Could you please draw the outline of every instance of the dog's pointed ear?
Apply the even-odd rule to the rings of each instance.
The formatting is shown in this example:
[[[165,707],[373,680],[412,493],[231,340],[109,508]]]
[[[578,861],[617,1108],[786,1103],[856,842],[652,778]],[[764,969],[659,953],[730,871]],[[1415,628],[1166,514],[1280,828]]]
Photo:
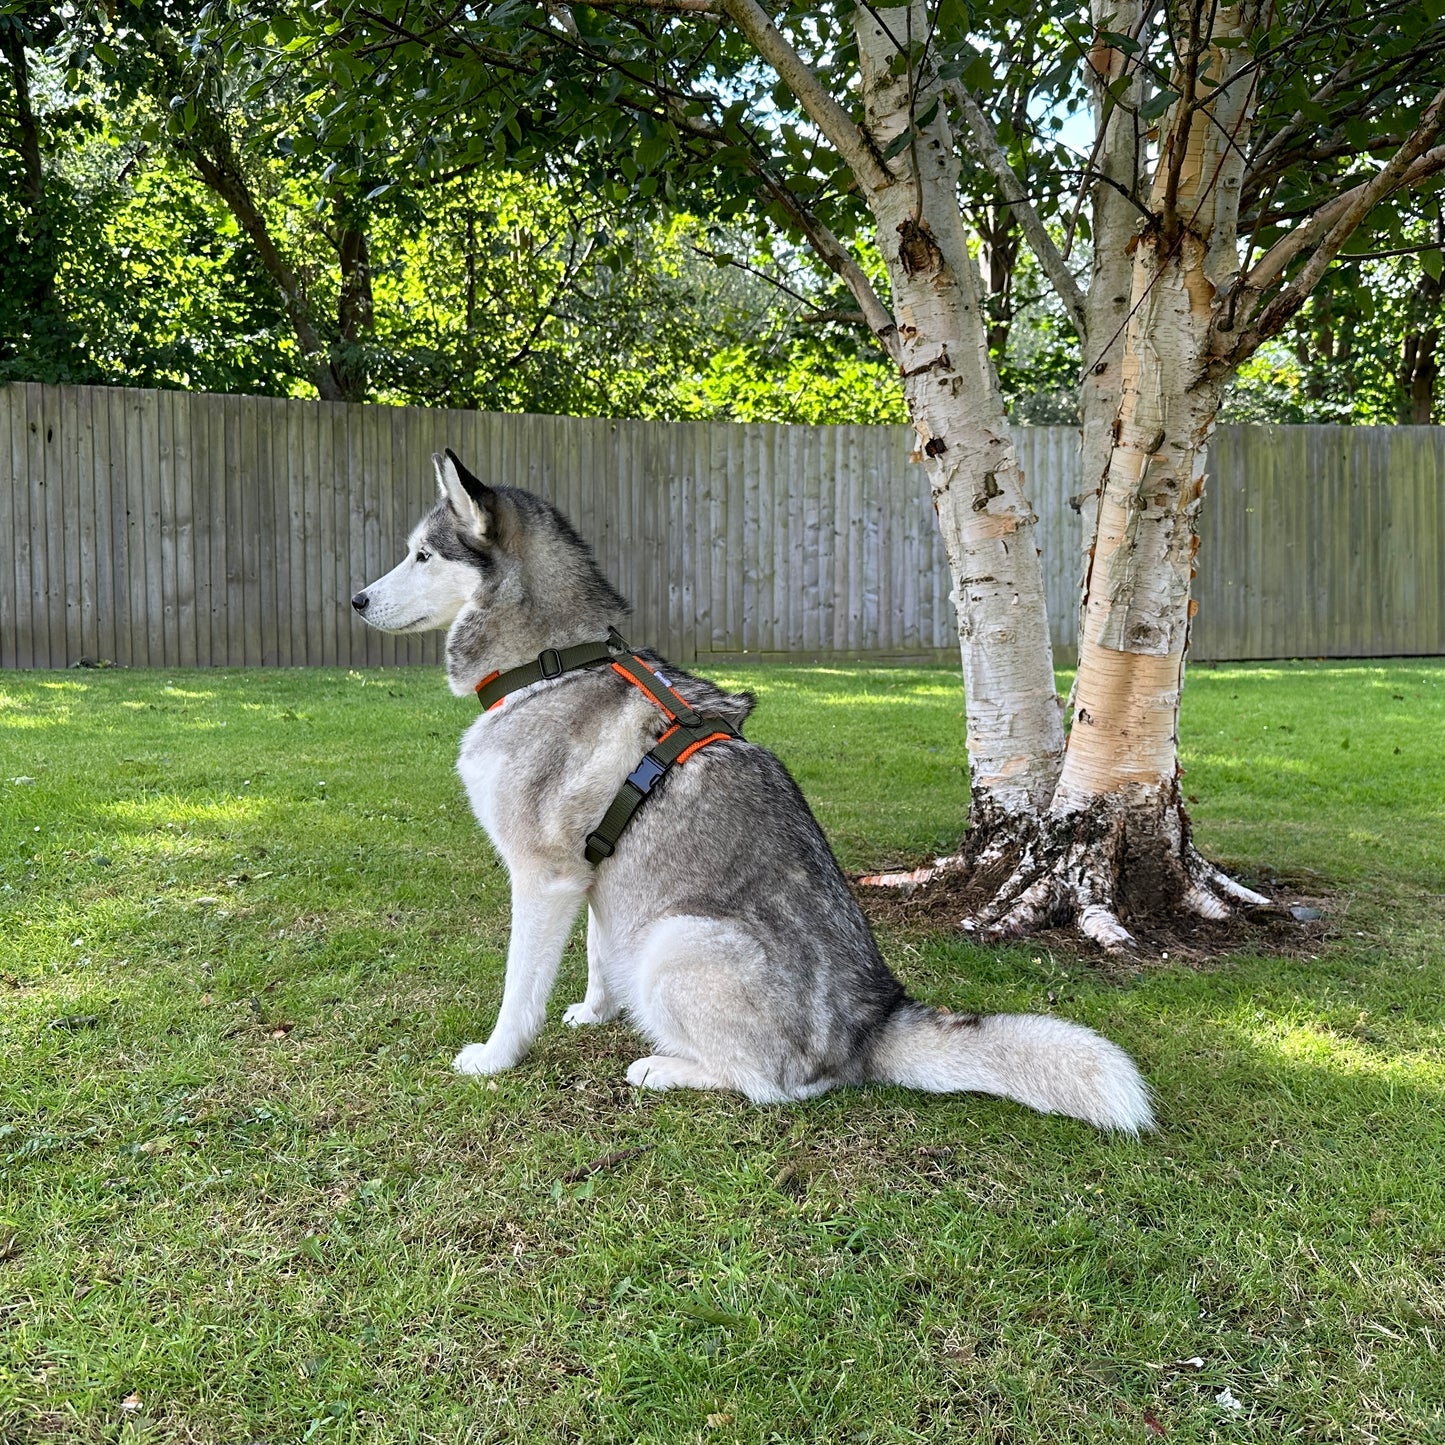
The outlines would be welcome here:
[[[466,469],[452,450],[448,449],[432,457],[440,499],[451,509],[467,539],[482,544],[490,544],[496,540],[496,493]]]

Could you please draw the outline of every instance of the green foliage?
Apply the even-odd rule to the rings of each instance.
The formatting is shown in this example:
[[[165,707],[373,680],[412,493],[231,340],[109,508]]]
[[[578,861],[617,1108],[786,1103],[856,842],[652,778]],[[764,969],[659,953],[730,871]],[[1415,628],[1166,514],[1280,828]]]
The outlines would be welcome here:
[[[898,414],[866,331],[798,325],[797,305],[852,309],[833,277],[801,260],[810,216],[866,256],[873,224],[848,171],[733,25],[645,6],[554,7],[518,0],[459,8],[409,0],[247,10],[156,0],[117,9],[55,9],[11,0],[0,19],[23,28],[34,66],[49,76],[40,98],[51,183],[44,205],[1,196],[0,365],[11,374],[303,393],[316,385],[317,360],[302,355],[282,291],[224,207],[196,181],[195,157],[220,133],[230,137],[263,222],[299,279],[301,305],[334,372],[366,378],[365,393],[390,400],[626,414],[848,417]],[[1326,196],[1376,167],[1436,87],[1445,47],[1441,0],[1327,0],[1323,6],[1278,6],[1257,38],[1259,107],[1242,209],[1252,246],[1266,248]],[[980,9],[940,4],[929,43],[940,75],[974,90],[1034,204],[1083,272],[1089,241],[1083,142],[1069,118],[1087,113],[1086,56],[1096,41],[1083,0],[1059,11],[1008,0]],[[964,196],[992,267],[987,300],[994,357],[1016,417],[1038,421],[1068,418],[1077,350],[990,179],[964,154]],[[1408,337],[1399,307],[1384,303],[1356,327],[1363,349],[1327,376],[1306,359],[1297,387],[1266,357],[1236,395],[1238,414],[1386,416],[1383,353]],[[783,9],[775,20],[839,102],[859,118],[851,6],[827,4]],[[1175,103],[1169,25],[1141,40],[1101,34],[1152,78],[1139,123],[1156,123]],[[793,285],[792,300],[709,276],[667,218],[697,217],[695,237]],[[342,222],[368,239],[376,314],[356,333],[341,320]],[[1377,208],[1355,244],[1366,251],[1407,245],[1429,207],[1405,195]],[[924,53],[917,36],[900,38],[900,74]],[[1332,84],[1367,57],[1357,85]],[[14,137],[2,149],[14,176]],[[1350,281],[1357,298],[1379,288]]]
[[[1412,420],[1408,387],[1402,380],[1405,352],[1413,337],[1417,346],[1433,332],[1432,349],[1445,329],[1445,303],[1438,282],[1438,250],[1425,250],[1422,254],[1337,265],[1314,293],[1291,332],[1264,347],[1243,366],[1222,410],[1222,420],[1234,422],[1385,425]],[[1445,393],[1433,388],[1433,421],[1445,421]]]
[[[11,349],[12,374],[25,377],[269,394],[312,394],[315,368],[302,353],[283,296],[232,212],[198,176],[188,137],[206,124],[195,106],[209,106],[234,138],[259,219],[306,289],[305,307],[336,361],[369,378],[368,395],[389,402],[547,412],[675,417],[728,415],[846,420],[897,413],[897,388],[877,363],[875,348],[847,327],[802,325],[799,314],[840,305],[839,287],[783,240],[718,220],[669,219],[639,188],[627,206],[569,170],[507,170],[489,155],[401,183],[349,171],[314,143],[293,25],[283,18],[273,32],[220,30],[230,49],[202,48],[194,74],[175,69],[157,11],[145,10],[74,51],[89,22],[77,22],[31,59],[51,76],[39,115],[51,145],[46,167],[57,202],[66,201],[53,285],[70,364],[54,365],[34,325]],[[336,336],[337,218],[343,206],[366,230],[371,313],[365,332],[347,343]],[[0,304],[31,318],[36,314],[14,268],[0,282]],[[86,126],[64,128],[65,106],[84,110]],[[658,150],[656,134],[636,152],[644,159]],[[726,254],[748,269],[713,264]],[[33,262],[42,253],[27,241],[23,255]],[[201,23],[178,12],[172,24]]]
[[[1120,976],[1057,948],[980,949],[949,933],[888,931],[883,951],[917,996],[961,1009],[1053,1011],[1100,1028],[1136,1052],[1158,1095],[1162,1132],[1130,1144],[993,1099],[858,1088],[782,1109],[692,1092],[640,1095],[620,1083],[643,1044],[623,1023],[573,1032],[555,1018],[585,978],[580,936],[569,947],[552,1022],[522,1066],[488,1084],[449,1074],[450,1053],[487,1030],[499,997],[508,922],[505,881],[461,799],[451,758],[468,714],[433,671],[8,674],[0,685],[0,1430],[6,1442],[350,1441],[827,1442],[1064,1441],[1346,1441],[1417,1445],[1439,1434],[1445,1392],[1438,1365],[1445,1068],[1442,1064],[1445,670],[1431,662],[1200,668],[1193,673],[1181,739],[1202,845],[1253,880],[1276,869],[1325,893],[1329,936],[1305,958],[1253,952],[1204,968],[1158,959]],[[729,672],[763,699],[749,730],[790,764],[850,868],[925,856],[949,843],[968,796],[956,670],[798,667]]]

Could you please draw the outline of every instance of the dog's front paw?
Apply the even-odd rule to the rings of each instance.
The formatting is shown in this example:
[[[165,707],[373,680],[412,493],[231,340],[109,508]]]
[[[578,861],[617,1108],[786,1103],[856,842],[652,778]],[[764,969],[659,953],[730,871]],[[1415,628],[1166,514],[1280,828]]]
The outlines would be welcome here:
[[[515,1064],[516,1059],[486,1043],[467,1045],[453,1059],[453,1069],[460,1074],[476,1076],[486,1076],[506,1070]]]
[[[617,1009],[605,1007],[600,1009],[585,999],[568,1007],[563,1014],[563,1022],[570,1027],[576,1027],[607,1022],[616,1017]]]

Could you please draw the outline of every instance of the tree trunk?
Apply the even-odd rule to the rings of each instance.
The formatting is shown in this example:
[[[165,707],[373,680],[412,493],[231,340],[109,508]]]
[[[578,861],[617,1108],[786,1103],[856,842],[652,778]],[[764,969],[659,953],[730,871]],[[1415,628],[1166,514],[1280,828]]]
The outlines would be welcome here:
[[[979,236],[986,275],[986,293],[988,300],[987,330],[986,337],[991,356],[1002,355],[1007,347],[1014,319],[1013,284],[1019,255],[1020,239],[1017,227],[1006,204],[981,208],[975,218],[975,229]]]
[[[1207,444],[1217,415],[1222,383],[1206,376],[1215,319],[1215,296],[1237,275],[1236,217],[1241,164],[1253,103],[1252,78],[1225,84],[1250,51],[1240,43],[1250,25],[1235,6],[1216,11],[1212,37],[1184,58],[1170,85],[1180,96],[1163,127],[1149,201],[1154,223],[1140,228],[1132,250],[1130,300],[1124,332],[1118,412],[1113,421],[1083,599],[1072,730],[1048,821],[1037,845],[975,922],[997,936],[1067,917],[1104,948],[1119,949],[1133,942],[1119,913],[1188,910],[1207,917],[1225,917],[1229,902],[1264,902],[1211,867],[1193,848],[1179,786],[1177,721],[1193,604],[1190,599]]]
[[[334,205],[340,272],[337,308],[338,343],[331,367],[344,401],[364,402],[369,383],[364,344],[375,322],[368,237],[364,226],[363,207],[337,197]]]
[[[937,81],[922,68],[890,75],[890,60],[928,35],[924,5],[906,8],[856,12],[866,133],[880,155],[919,117],[934,115],[890,164],[893,183],[864,187],[890,277],[905,397],[927,471],[953,580],[963,668],[972,795],[969,853],[975,857],[1018,839],[1020,828],[1049,804],[1062,756],[1062,719],[1055,688],[1037,529],[989,352],[976,269],[968,250],[958,202],[958,160]]]
[[[27,215],[17,242],[21,250],[8,279],[7,330],[14,328],[16,351],[24,358],[16,372],[27,379],[60,382],[84,382],[94,379],[80,351],[78,334],[56,295],[56,279],[62,256],[62,241],[51,196],[47,192],[43,160],[41,124],[33,109],[29,63],[24,36],[15,20],[0,30],[0,51],[10,72],[15,99],[10,113],[15,148],[20,160],[20,193]],[[0,331],[0,365],[7,361],[4,333]]]
[[[1410,302],[1410,327],[1404,339],[1398,378],[1399,394],[1398,419],[1403,424],[1430,425],[1433,419],[1440,333],[1438,319],[1442,296],[1445,292],[1445,279],[1431,276],[1423,270]]]
[[[1081,514],[1082,578],[1087,568],[1120,397],[1121,365],[1132,282],[1130,244],[1141,217],[1126,195],[1136,192],[1144,160],[1144,128],[1136,113],[1143,98],[1143,70],[1130,55],[1098,38],[1089,51],[1085,72],[1091,95],[1097,142],[1094,164],[1099,176],[1091,191],[1092,269],[1085,301],[1086,333],[1082,348],[1079,400],[1082,493],[1074,499]],[[1090,0],[1095,37],[1106,31],[1131,36],[1145,45],[1143,0]]]
[[[189,128],[173,133],[171,140],[179,154],[191,161],[204,184],[228,208],[241,231],[248,237],[262,266],[280,294],[299,347],[310,368],[313,382],[321,400],[339,401],[348,399],[333,370],[329,351],[316,327],[300,276],[277,245],[258,205],[224,120],[203,90],[203,82],[193,84],[172,34],[160,25],[151,25],[144,34],[159,67],[151,81],[158,104],[166,111],[176,96],[184,95],[194,106],[195,121]]]

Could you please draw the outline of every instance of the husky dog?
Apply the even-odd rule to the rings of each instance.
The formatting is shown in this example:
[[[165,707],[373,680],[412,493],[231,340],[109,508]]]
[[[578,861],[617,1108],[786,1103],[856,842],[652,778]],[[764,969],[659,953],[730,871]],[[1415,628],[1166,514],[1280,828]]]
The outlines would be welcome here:
[[[668,726],[661,709],[612,667],[546,677],[518,689],[474,721],[463,736],[458,767],[474,812],[511,874],[512,923],[500,1012],[488,1041],[465,1046],[453,1062],[462,1074],[490,1075],[519,1063],[539,1033],[567,939],[584,899],[589,909],[586,996],[564,1013],[569,1026],[602,1022],[624,1011],[653,1049],[626,1071],[634,1087],[734,1090],[759,1103],[807,1099],[840,1085],[885,1082],[935,1092],[978,1091],[1131,1134],[1153,1125],[1147,1088],[1126,1052],[1084,1027],[1046,1016],[947,1014],[913,1001],[891,974],[822,833],[790,774],[768,750],[737,737],[714,742],[663,776],[601,865],[588,864],[583,847],[624,781]],[[557,650],[603,639],[630,611],[567,520],[547,502],[523,490],[481,483],[449,454],[433,458],[440,500],[410,535],[404,561],[351,599],[366,623],[390,633],[445,629],[450,689],[467,698],[483,679]],[[640,653],[695,710],[742,725],[754,701]]]

